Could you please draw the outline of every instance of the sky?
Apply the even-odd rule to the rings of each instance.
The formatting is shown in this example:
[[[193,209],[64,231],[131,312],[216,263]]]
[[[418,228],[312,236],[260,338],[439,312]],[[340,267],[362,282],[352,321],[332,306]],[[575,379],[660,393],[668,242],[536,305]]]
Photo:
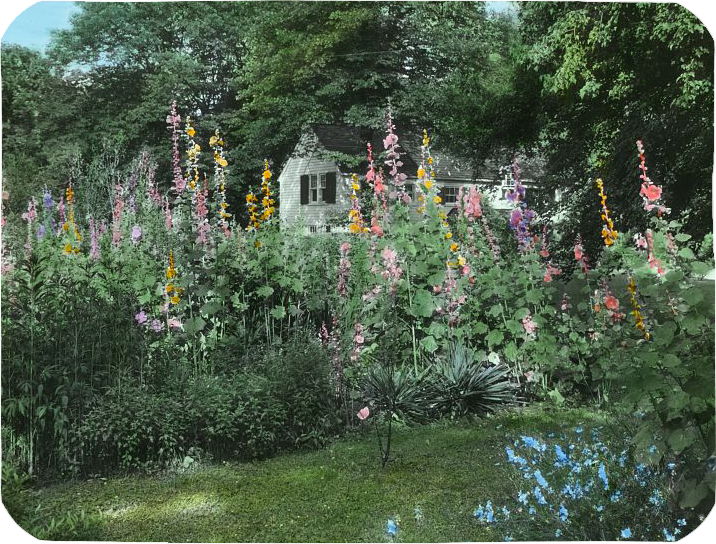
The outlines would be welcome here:
[[[14,43],[40,51],[44,51],[50,40],[52,29],[68,28],[70,15],[80,10],[71,1],[43,1],[34,3],[30,0],[17,0],[10,6],[3,6],[3,13],[0,20],[0,31],[5,31],[0,42],[5,43]],[[504,1],[487,2],[489,10],[498,11],[504,11],[509,8],[509,3]]]
[[[29,0],[20,0],[13,6],[3,6],[3,15],[0,24],[0,29],[4,30],[1,41],[3,43],[14,43],[41,51],[45,49],[50,39],[50,32],[54,29],[69,28],[69,21],[70,15],[79,10],[71,1],[44,1],[33,3]]]

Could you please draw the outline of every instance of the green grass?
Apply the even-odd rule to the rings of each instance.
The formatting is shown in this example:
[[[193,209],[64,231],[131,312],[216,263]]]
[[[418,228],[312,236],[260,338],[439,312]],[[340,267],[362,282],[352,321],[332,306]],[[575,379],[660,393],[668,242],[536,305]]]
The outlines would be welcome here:
[[[260,462],[201,467],[189,473],[158,476],[132,476],[60,484],[37,491],[35,496],[49,516],[81,511],[101,514],[91,532],[91,539],[119,541],[223,542],[228,541],[382,542],[387,538],[384,531],[388,517],[400,518],[399,541],[489,541],[499,538],[488,526],[476,523],[472,515],[475,507],[489,499],[498,504],[513,500],[517,484],[503,450],[510,439],[523,434],[557,432],[578,424],[604,424],[605,415],[584,410],[533,409],[506,411],[487,419],[450,425],[440,424],[396,431],[394,457],[385,469],[380,468],[374,433],[340,440],[324,450],[289,454]],[[414,508],[420,506],[424,517],[420,525],[414,518]]]

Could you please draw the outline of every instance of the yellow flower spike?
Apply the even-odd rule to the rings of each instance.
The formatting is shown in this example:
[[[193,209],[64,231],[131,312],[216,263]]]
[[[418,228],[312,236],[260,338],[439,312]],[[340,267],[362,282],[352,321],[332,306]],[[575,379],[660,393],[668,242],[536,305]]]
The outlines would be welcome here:
[[[166,289],[167,294],[170,294],[175,289],[173,284],[172,283],[168,283],[170,284],[167,284]]]
[[[447,239],[451,239],[453,235],[451,232],[449,232],[445,234],[445,238]]]
[[[361,232],[361,228],[358,224],[352,223],[349,227],[349,232],[355,234],[357,234]]]
[[[433,163],[433,159],[432,157],[428,157],[427,162],[430,165],[434,164]]]
[[[178,304],[180,301],[180,297],[177,295],[173,296],[172,296],[170,300],[172,304]]]
[[[440,204],[442,201],[441,197],[439,196],[434,196],[433,200],[435,204]]]
[[[359,185],[355,183],[353,183],[352,186],[355,191],[359,191],[360,189],[360,185]]]
[[[459,256],[457,261],[459,266],[463,266],[466,264],[466,260],[463,256]]]
[[[67,243],[64,247],[63,250],[66,254],[70,254],[71,253],[73,248],[72,248],[71,244]]]
[[[425,173],[425,170],[421,167],[420,167],[417,172],[417,177],[421,178],[424,177]]]
[[[430,140],[427,134],[427,130],[424,129],[423,134],[423,144],[424,146],[428,146],[430,142]]]
[[[425,186],[428,190],[431,189],[433,185],[433,181],[431,180],[426,180],[425,182]]]
[[[195,134],[195,129],[191,126],[190,126],[186,129],[186,133],[191,137],[193,137]]]
[[[452,243],[450,247],[450,250],[454,252],[456,252],[459,248],[458,244],[456,243]]]

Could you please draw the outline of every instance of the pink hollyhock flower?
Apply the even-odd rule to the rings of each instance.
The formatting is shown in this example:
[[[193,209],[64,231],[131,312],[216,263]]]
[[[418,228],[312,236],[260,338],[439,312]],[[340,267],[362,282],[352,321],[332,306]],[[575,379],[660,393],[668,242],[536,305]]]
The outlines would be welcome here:
[[[619,306],[619,302],[617,298],[612,295],[610,295],[606,297],[604,301],[605,305],[609,310],[614,311],[618,310]]]
[[[391,133],[387,135],[385,139],[383,141],[385,150],[386,149],[387,149],[392,145],[397,144],[398,140],[398,139],[397,135]]]
[[[142,236],[142,230],[140,226],[139,225],[135,225],[132,230],[132,234],[131,236],[132,240],[135,244],[139,242]]]
[[[442,292],[442,286],[440,285],[434,285],[433,288],[433,292],[437,294]]]
[[[532,321],[532,317],[529,315],[522,319],[522,321],[523,327],[526,333],[529,334],[534,334],[536,326],[536,324]]]
[[[179,329],[183,329],[183,326],[180,320],[176,318],[170,318],[167,323],[169,328]]]
[[[581,244],[578,244],[574,246],[574,252],[575,258],[577,261],[581,261],[583,259],[583,255],[582,248]]]
[[[656,201],[661,197],[662,191],[661,187],[651,184],[650,186],[643,182],[640,193],[644,196],[650,201]]]
[[[362,421],[368,418],[370,414],[369,408],[368,407],[364,407],[357,413],[357,417]]]
[[[384,232],[382,228],[378,223],[376,218],[374,216],[371,221],[371,231],[374,235],[379,236],[383,236]]]
[[[147,320],[148,318],[146,313],[143,310],[141,311],[135,315],[135,320],[136,320],[138,324],[144,324]]]
[[[150,328],[155,332],[160,332],[164,329],[164,324],[159,320],[157,319],[153,319],[150,325]]]

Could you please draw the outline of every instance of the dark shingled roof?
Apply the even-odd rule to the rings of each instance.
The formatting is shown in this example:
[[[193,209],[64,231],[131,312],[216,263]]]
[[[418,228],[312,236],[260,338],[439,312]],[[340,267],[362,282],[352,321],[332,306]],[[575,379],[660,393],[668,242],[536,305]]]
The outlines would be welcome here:
[[[384,134],[380,131],[366,127],[355,127],[346,125],[328,124],[310,124],[311,128],[316,135],[320,144],[326,151],[342,153],[348,155],[358,156],[363,158],[367,157],[367,143],[371,142],[376,169],[383,165],[380,155],[385,151],[383,143]],[[400,158],[404,165],[399,169],[410,177],[414,177],[417,171],[418,165],[415,159],[401,146],[400,153],[407,153]],[[399,145],[401,144],[399,135]]]
[[[385,152],[383,141],[385,135],[384,131],[365,127],[358,127],[341,124],[320,124],[314,123],[309,126],[316,136],[320,146],[328,152],[334,152],[361,158],[361,168],[366,167],[367,143],[371,142],[376,168],[384,166],[383,158]],[[435,161],[433,166],[438,180],[459,182],[467,180],[486,179],[498,182],[503,178],[500,167],[510,164],[513,155],[508,150],[502,149],[495,152],[495,156],[483,161],[475,167],[469,161],[452,156],[440,151],[432,151]],[[405,154],[400,158],[404,165],[399,170],[414,179],[421,160],[421,150],[422,134],[403,131],[399,127],[395,130],[399,138],[400,152]],[[543,162],[539,157],[527,157],[521,153],[519,160],[522,179],[535,180],[542,176]]]

